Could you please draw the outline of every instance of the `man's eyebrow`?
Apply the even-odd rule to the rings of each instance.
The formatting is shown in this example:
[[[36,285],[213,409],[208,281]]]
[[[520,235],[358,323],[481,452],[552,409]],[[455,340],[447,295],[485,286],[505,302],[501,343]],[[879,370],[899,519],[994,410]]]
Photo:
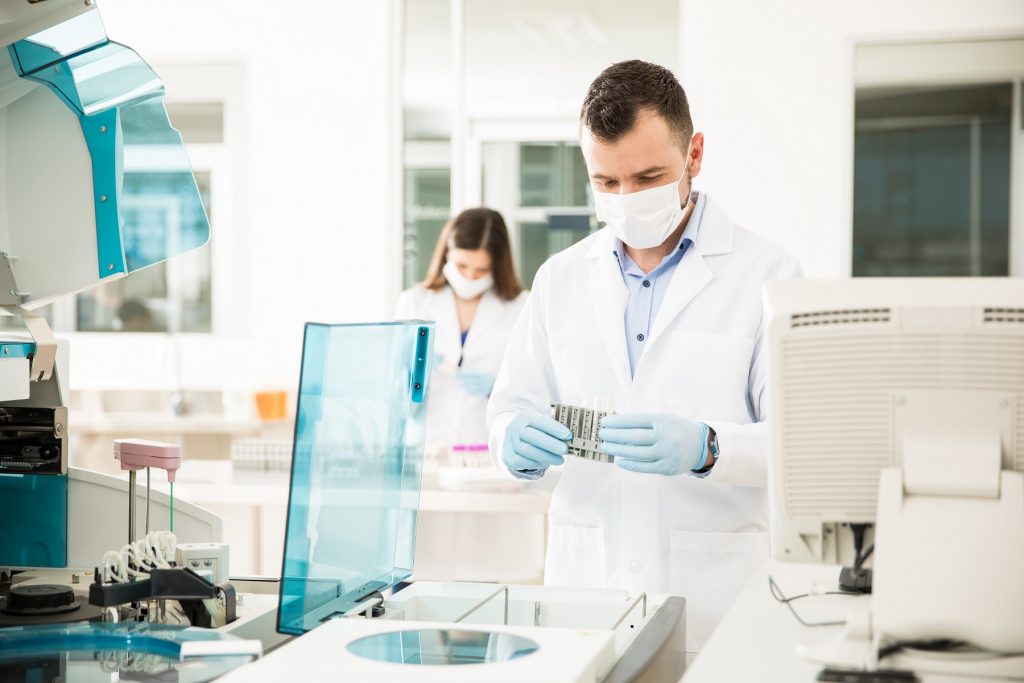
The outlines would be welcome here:
[[[655,166],[643,170],[639,172],[631,174],[631,177],[640,177],[662,172],[667,170],[668,166]],[[600,173],[591,174],[591,178],[595,180],[613,180],[615,179]]]
[[[665,171],[668,168],[665,166],[655,166],[646,169],[637,173],[633,174],[633,177],[638,177],[650,175],[656,173]]]

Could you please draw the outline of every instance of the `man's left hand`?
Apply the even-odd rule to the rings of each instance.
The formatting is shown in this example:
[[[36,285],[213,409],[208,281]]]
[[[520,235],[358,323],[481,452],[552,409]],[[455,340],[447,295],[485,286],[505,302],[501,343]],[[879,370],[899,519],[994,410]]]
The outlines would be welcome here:
[[[603,442],[601,449],[615,458],[615,463],[623,469],[633,472],[659,474],[667,476],[676,475],[700,468],[704,465],[708,434],[708,427],[701,423],[689,421],[670,414],[633,413],[608,415],[603,418],[599,437]]]

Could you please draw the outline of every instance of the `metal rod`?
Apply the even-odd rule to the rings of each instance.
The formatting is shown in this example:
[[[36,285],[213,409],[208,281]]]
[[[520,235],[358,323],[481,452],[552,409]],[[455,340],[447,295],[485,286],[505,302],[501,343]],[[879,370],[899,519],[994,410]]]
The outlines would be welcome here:
[[[151,469],[148,467],[146,468],[147,480],[146,484],[147,486],[146,512],[145,525],[145,531],[148,536],[150,529],[150,513],[151,473]]]
[[[539,627],[541,619],[541,603],[538,601],[534,601],[534,626]]]
[[[359,603],[358,604],[342,613],[334,615],[333,618],[345,618],[359,615],[365,613],[369,616],[369,612],[375,607],[383,603],[383,599],[379,597],[371,597]]]
[[[457,618],[453,620],[453,623],[458,623],[471,614],[476,611],[482,606],[504,591],[504,625],[508,625],[509,597],[509,591],[508,586],[503,586],[477,603],[467,611]]]
[[[628,615],[632,612],[636,605],[642,601],[643,604],[642,617],[646,619],[647,613],[647,597],[646,593],[643,593],[632,601],[620,618],[615,623],[611,628],[613,631],[621,625]]]
[[[128,522],[129,528],[128,539],[128,543],[131,544],[135,542],[136,512],[136,470],[129,470],[129,518]]]

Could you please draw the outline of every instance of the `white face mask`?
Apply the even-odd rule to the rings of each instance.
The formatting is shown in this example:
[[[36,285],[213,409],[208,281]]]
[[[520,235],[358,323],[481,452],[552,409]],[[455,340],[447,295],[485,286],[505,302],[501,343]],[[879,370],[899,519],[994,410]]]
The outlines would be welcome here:
[[[444,265],[442,273],[458,298],[468,300],[474,299],[493,287],[494,281],[491,272],[477,279],[469,279],[462,275],[453,262],[449,261]]]
[[[598,219],[606,224],[623,243],[638,250],[660,246],[679,225],[689,209],[689,201],[684,208],[681,204],[678,187],[685,174],[685,170],[676,182],[629,194],[594,192],[595,209]]]

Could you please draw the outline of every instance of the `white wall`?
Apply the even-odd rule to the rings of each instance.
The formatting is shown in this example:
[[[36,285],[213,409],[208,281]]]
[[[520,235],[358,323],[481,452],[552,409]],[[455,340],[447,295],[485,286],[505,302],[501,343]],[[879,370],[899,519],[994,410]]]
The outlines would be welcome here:
[[[294,3],[255,3],[242,0],[176,0],[172,2],[100,0],[100,9],[109,37],[132,47],[154,66],[221,63],[238,66],[244,75],[244,144],[232,146],[245,172],[232,212],[236,224],[231,246],[236,274],[229,304],[234,310],[219,339],[186,339],[185,376],[209,376],[253,386],[296,384],[303,323],[309,320],[330,322],[387,318],[399,262],[400,206],[395,175],[399,158],[395,67],[396,4],[386,0],[304,0]],[[126,358],[126,375],[134,356],[162,357],[150,335],[116,338],[109,334],[102,343],[81,343],[72,358],[72,384],[76,376],[101,381],[89,367],[109,367],[112,356]],[[217,242],[215,214],[213,240]]]
[[[1024,4],[1018,0],[978,0],[968,3],[947,0],[867,0],[839,3],[802,0],[759,2],[752,0],[681,0],[681,79],[689,97],[696,127],[706,134],[706,158],[699,184],[713,193],[739,222],[786,245],[802,262],[808,275],[822,277],[849,276],[852,235],[852,164],[855,43],[885,40],[925,40],[1024,34]]]
[[[216,338],[186,339],[181,354],[184,377],[253,387],[295,386],[302,324],[308,320],[334,321],[388,318],[400,278],[399,85],[395,78],[400,0],[307,0],[281,5],[238,0],[155,2],[151,0],[99,0],[109,36],[133,47],[156,67],[205,63],[231,64],[243,73],[244,126],[227,134],[246,137],[239,153],[244,174],[232,212],[238,226],[229,248],[234,256],[230,322]],[[585,88],[600,69],[615,60],[633,57],[652,59],[675,69],[688,93],[697,127],[707,135],[706,160],[698,185],[714,194],[739,221],[789,247],[813,277],[849,274],[852,212],[853,53],[856,42],[1024,34],[1024,3],[1019,0],[919,0],[824,3],[813,0],[677,0],[640,0],[628,5],[577,0],[525,0],[514,4],[465,0],[466,116],[470,121],[574,120]],[[87,376],[91,387],[103,382],[116,362],[174,357],[146,341],[125,336],[72,345],[72,380]],[[434,58],[410,59],[406,93],[419,109],[438,105],[429,86],[450,77],[451,55],[428,35],[417,52]],[[430,23],[429,0],[408,0],[418,4],[417,24],[447,32],[447,13]],[[478,165],[466,172],[479,179]]]

